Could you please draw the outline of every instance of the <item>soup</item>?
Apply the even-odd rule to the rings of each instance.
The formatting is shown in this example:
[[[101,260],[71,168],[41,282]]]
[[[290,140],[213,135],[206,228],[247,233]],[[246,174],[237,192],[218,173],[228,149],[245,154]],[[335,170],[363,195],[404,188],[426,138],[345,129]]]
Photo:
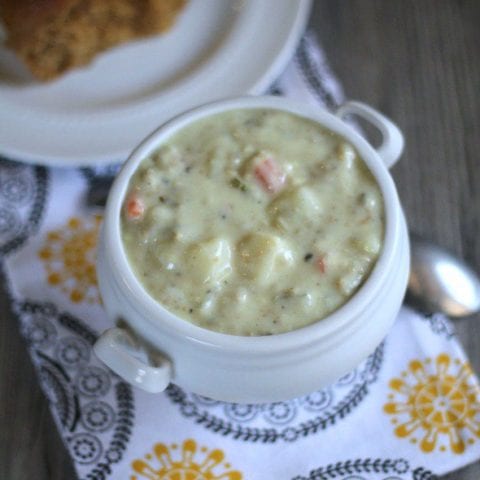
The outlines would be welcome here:
[[[321,320],[347,302],[368,277],[381,251],[384,233],[384,214],[382,194],[374,178],[354,148],[341,137],[310,120],[286,112],[263,109],[240,109],[210,116],[186,126],[171,137],[153,154],[143,160],[130,181],[122,212],[122,239],[129,262],[138,280],[153,298],[174,314],[204,328],[234,335],[268,335],[291,331]]]

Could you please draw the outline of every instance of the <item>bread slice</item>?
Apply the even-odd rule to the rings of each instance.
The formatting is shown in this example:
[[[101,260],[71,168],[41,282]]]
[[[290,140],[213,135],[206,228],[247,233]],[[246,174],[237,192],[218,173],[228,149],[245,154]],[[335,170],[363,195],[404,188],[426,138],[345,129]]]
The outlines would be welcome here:
[[[133,39],[151,35],[168,30],[172,25],[177,15],[187,0],[0,0],[0,14],[7,33],[7,44],[24,62],[35,77],[43,81],[54,79],[73,68],[88,64],[98,53],[116,45]]]

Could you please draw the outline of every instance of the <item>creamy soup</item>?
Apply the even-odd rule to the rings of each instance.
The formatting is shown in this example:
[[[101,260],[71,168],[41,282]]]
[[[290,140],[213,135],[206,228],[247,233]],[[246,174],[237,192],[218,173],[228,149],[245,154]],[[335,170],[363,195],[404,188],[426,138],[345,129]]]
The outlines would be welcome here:
[[[384,232],[384,216],[382,195],[377,183],[354,148],[341,137],[311,121],[288,113],[273,110],[245,109],[218,114],[189,125],[174,135],[154,153],[142,162],[131,179],[122,212],[122,237],[129,261],[137,277],[151,296],[173,313],[201,327],[235,335],[267,335],[291,331],[320,320],[344,304],[356,291],[369,275],[381,250]]]

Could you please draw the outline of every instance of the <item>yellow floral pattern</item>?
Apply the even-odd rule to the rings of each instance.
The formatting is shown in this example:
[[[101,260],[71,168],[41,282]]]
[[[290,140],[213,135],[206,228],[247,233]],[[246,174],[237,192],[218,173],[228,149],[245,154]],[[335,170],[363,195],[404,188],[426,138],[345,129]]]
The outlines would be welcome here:
[[[442,353],[434,359],[414,360],[410,362],[406,371],[402,372],[401,377],[392,379],[389,385],[392,392],[388,396],[388,402],[384,406],[385,413],[392,416],[391,422],[395,425],[394,434],[401,438],[408,438],[412,444],[417,444],[424,453],[436,451],[445,452],[450,451],[458,455],[464,452],[468,444],[473,444],[480,436],[480,390],[469,365],[457,359],[453,360],[448,354]]]
[[[99,215],[95,215],[87,219],[82,219],[75,217],[70,218],[63,228],[48,232],[44,245],[38,252],[39,257],[44,263],[49,284],[59,288],[68,295],[73,303],[85,302],[90,303],[99,303],[99,297],[96,276],[95,261],[97,238],[100,224],[103,218]]]
[[[206,447],[199,447],[196,441],[192,439],[186,439],[181,446],[175,444],[167,445],[163,443],[157,443],[153,448],[153,455],[149,452],[144,459],[137,459],[132,462],[132,469],[135,474],[131,476],[130,480],[146,479],[151,480],[242,480],[242,474],[236,470],[231,470],[231,465],[225,461],[225,453],[219,449],[210,450]]]

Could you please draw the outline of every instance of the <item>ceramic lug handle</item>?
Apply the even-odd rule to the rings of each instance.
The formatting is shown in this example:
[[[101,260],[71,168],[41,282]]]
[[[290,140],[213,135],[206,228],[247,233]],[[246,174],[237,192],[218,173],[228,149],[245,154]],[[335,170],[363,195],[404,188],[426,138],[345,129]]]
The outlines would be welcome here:
[[[398,160],[403,152],[404,142],[403,136],[399,128],[390,120],[382,114],[369,106],[360,102],[350,101],[339,107],[336,113],[341,119],[348,115],[355,115],[360,117],[371,124],[379,130],[382,136],[382,143],[376,150],[379,156],[381,157],[387,168],[392,167]]]
[[[161,392],[166,389],[172,378],[172,366],[170,361],[164,357],[156,353],[149,353],[144,347],[140,346],[133,336],[124,329],[116,327],[106,331],[102,334],[94,345],[93,349],[98,358],[103,362],[112,370],[129,383],[151,393]]]

